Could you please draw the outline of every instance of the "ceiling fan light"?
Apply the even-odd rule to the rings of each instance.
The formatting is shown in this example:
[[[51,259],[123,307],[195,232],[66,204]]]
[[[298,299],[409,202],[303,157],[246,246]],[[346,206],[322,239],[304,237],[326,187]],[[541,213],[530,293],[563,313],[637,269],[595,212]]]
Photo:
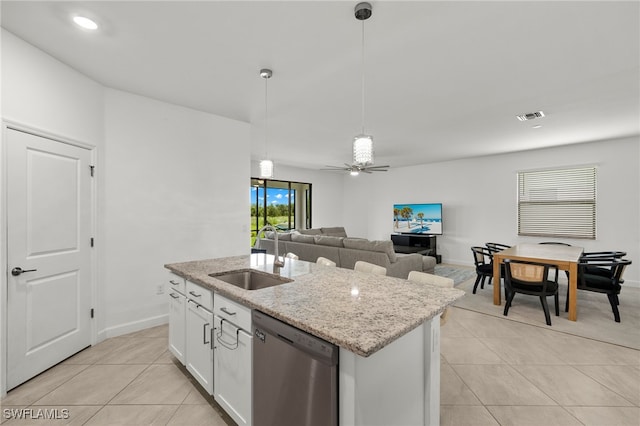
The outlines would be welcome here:
[[[372,136],[362,134],[355,137],[353,143],[353,163],[360,165],[369,165],[373,164],[373,140]]]
[[[272,178],[273,176],[273,162],[270,160],[265,159],[261,161],[259,165],[260,169],[260,177],[265,178]]]

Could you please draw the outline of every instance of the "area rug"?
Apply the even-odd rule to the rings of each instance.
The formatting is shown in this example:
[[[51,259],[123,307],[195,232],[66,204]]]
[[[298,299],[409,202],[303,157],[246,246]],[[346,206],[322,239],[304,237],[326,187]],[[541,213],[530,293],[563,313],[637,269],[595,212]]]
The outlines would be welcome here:
[[[621,322],[617,324],[614,320],[610,305],[606,296],[601,294],[583,291],[578,291],[578,321],[568,321],[568,315],[564,310],[567,288],[562,276],[559,290],[560,316],[553,315],[553,299],[549,297],[549,307],[552,311],[551,320],[553,326],[546,326],[544,315],[539,298],[525,295],[517,295],[507,316],[503,316],[504,306],[504,289],[503,294],[502,306],[493,305],[493,285],[488,285],[485,281],[485,289],[478,288],[476,294],[472,293],[475,277],[475,271],[471,268],[449,266],[441,271],[435,270],[436,274],[446,273],[452,276],[464,277],[471,270],[471,277],[459,284],[456,280],[456,288],[463,290],[467,293],[452,306],[504,319],[528,324],[564,333],[640,350],[640,288],[623,288],[620,297],[620,308]],[[449,271],[461,268],[461,271]]]
[[[457,286],[471,278],[475,278],[476,274],[474,268],[464,267],[460,266],[460,267],[449,265],[436,265],[434,269],[434,274],[440,276],[454,279],[454,286]]]

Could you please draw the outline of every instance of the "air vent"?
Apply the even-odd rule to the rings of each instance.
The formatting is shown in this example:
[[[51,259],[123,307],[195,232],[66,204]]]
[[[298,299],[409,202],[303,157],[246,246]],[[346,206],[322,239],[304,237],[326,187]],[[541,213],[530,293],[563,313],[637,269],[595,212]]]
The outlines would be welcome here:
[[[538,118],[544,117],[546,115],[541,111],[537,111],[535,112],[522,114],[515,116],[521,121],[525,121],[532,120]]]

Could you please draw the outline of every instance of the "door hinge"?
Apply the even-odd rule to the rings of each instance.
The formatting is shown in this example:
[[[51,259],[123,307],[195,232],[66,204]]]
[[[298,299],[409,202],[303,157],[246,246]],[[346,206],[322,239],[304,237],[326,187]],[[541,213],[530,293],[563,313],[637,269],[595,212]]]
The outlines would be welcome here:
[[[89,166],[90,170],[91,177],[94,177],[94,173],[95,167],[94,165],[91,165]]]
[[[90,246],[93,247],[94,247],[94,239],[92,236],[90,239]]]
[[[94,308],[91,308],[90,311],[90,317],[93,318],[94,318]]]

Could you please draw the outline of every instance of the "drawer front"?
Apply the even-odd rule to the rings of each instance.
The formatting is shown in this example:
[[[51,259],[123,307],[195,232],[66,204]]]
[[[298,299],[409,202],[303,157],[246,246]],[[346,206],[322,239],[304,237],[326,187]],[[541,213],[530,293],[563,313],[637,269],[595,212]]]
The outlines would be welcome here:
[[[168,287],[168,291],[172,290],[178,292],[183,295],[187,294],[186,293],[186,280],[183,278],[173,273],[169,272],[168,275],[169,275],[168,280],[169,285]]]
[[[214,314],[232,323],[238,327],[251,333],[251,310],[248,308],[217,293],[214,296]]]
[[[205,288],[191,282],[187,280],[186,284],[186,288],[187,292],[186,297],[191,300],[201,305],[210,311],[214,310],[213,309],[213,298],[211,290]]]

